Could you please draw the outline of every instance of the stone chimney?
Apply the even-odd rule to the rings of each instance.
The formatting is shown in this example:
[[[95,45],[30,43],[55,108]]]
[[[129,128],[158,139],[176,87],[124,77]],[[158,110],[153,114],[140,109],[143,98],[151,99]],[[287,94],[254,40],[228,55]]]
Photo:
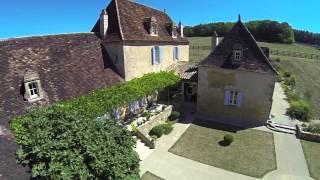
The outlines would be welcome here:
[[[108,15],[106,9],[103,9],[100,15],[100,36],[103,38],[105,38],[107,34],[108,26]]]
[[[182,21],[180,21],[178,26],[180,34],[181,34],[181,37],[184,37],[184,27],[181,22]]]
[[[215,30],[212,35],[212,53],[219,44],[219,39],[217,34]]]

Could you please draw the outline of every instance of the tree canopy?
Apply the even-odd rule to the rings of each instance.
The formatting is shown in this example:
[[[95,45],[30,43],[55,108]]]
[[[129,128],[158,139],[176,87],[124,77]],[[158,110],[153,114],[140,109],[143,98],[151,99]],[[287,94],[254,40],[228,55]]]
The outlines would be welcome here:
[[[261,21],[251,21],[245,24],[256,39],[259,40],[268,42],[287,43],[291,43],[295,42],[294,33],[293,29],[291,27],[288,23],[280,23],[276,21],[266,20]],[[231,29],[234,25],[234,23],[226,22],[219,22],[217,23],[201,24],[193,27],[187,26],[185,29],[186,36],[192,37],[197,36],[205,37],[207,36],[211,36],[215,30],[219,36],[225,36]]]

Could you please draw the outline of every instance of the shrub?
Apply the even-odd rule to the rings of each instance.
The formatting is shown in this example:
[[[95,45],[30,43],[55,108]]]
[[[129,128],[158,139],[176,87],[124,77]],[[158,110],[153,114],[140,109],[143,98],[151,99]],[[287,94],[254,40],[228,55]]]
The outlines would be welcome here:
[[[320,123],[313,123],[309,124],[305,129],[304,127],[304,131],[306,131],[317,134],[320,134]]]
[[[161,125],[163,129],[163,133],[166,135],[170,134],[172,132],[173,128],[172,124],[168,123],[164,124]]]
[[[230,145],[233,141],[233,136],[229,134],[226,134],[224,137],[224,142],[228,145]]]
[[[301,100],[297,100],[295,101],[291,101],[290,104],[290,108],[288,108],[287,113],[291,118],[296,119],[307,122],[308,121],[309,121],[312,115],[312,109],[309,103],[305,101]]]
[[[160,138],[164,133],[164,131],[163,126],[159,125],[154,127],[150,130],[149,134],[151,137],[153,136],[157,136],[155,137]]]
[[[291,73],[287,71],[286,70],[283,74],[284,77],[287,78],[291,77]]]
[[[274,61],[279,62],[281,61],[280,58],[275,58],[277,59]]]
[[[134,179],[139,178],[139,158],[137,154],[133,149],[135,142],[130,132],[113,121],[98,121],[83,117],[75,112],[66,112],[63,108],[56,106],[31,112],[25,116],[16,118],[11,125],[11,127],[15,133],[17,141],[21,147],[17,152],[18,161],[23,164],[31,167],[32,175],[35,179],[94,179],[98,177],[102,179]]]
[[[296,83],[296,81],[295,77],[291,77],[289,78],[285,78],[284,83],[284,84],[288,86],[295,87]]]
[[[171,116],[170,114],[169,120],[173,121],[179,119],[181,117],[181,113],[176,111],[172,111]]]

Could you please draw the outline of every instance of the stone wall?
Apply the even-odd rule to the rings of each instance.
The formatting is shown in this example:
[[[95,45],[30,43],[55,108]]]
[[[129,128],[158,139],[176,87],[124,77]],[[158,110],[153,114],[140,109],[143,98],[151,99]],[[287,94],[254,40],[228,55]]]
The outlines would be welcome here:
[[[171,114],[172,112],[172,105],[166,107],[166,109],[157,115],[150,117],[150,120],[143,125],[139,127],[138,128],[137,137],[142,140],[145,144],[151,148],[154,148],[154,143],[150,135],[149,134],[150,130],[155,126],[156,126],[165,122]]]
[[[119,74],[123,77],[125,77],[124,58],[123,48],[123,44],[119,43],[107,43],[105,44],[104,45],[105,49],[108,53],[109,57],[113,63],[113,64],[116,68]]]
[[[275,79],[274,75],[251,72],[246,71],[232,70],[213,68],[215,67],[200,66],[199,68],[198,91],[197,112],[198,116],[207,117],[214,119],[222,120],[226,123],[237,124],[257,124],[255,125],[264,124],[267,120],[271,110],[273,90],[274,90]],[[227,86],[237,90],[243,93],[243,100],[240,107],[234,106],[224,106],[224,99],[225,89]]]
[[[132,79],[136,77],[140,77],[148,73],[154,72],[165,71],[168,67],[178,61],[174,61],[174,52],[173,54],[174,47],[179,47],[180,55],[179,61],[189,61],[189,45],[159,45],[157,46],[162,47],[163,51],[163,58],[161,64],[152,64],[152,49],[156,44],[150,45],[146,45],[142,44],[142,45],[133,44],[131,45],[124,45],[123,49],[124,51],[125,73],[125,80],[127,81]]]
[[[320,142],[320,134],[316,134],[308,132],[301,130],[304,128],[300,126],[302,125],[297,125],[297,136],[301,139],[309,141]]]

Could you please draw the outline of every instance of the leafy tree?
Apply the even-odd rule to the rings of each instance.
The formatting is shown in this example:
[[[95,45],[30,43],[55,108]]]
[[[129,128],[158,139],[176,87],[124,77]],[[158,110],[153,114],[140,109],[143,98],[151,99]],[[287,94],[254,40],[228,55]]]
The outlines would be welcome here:
[[[133,149],[135,142],[130,132],[116,124],[114,121],[97,121],[81,117],[78,113],[68,112],[57,106],[52,107],[32,112],[20,122],[20,136],[16,139],[21,146],[17,153],[19,161],[23,164],[30,166],[32,170],[32,176],[36,178],[55,179],[91,179],[95,178],[104,179],[139,179],[139,158],[137,154]]]

